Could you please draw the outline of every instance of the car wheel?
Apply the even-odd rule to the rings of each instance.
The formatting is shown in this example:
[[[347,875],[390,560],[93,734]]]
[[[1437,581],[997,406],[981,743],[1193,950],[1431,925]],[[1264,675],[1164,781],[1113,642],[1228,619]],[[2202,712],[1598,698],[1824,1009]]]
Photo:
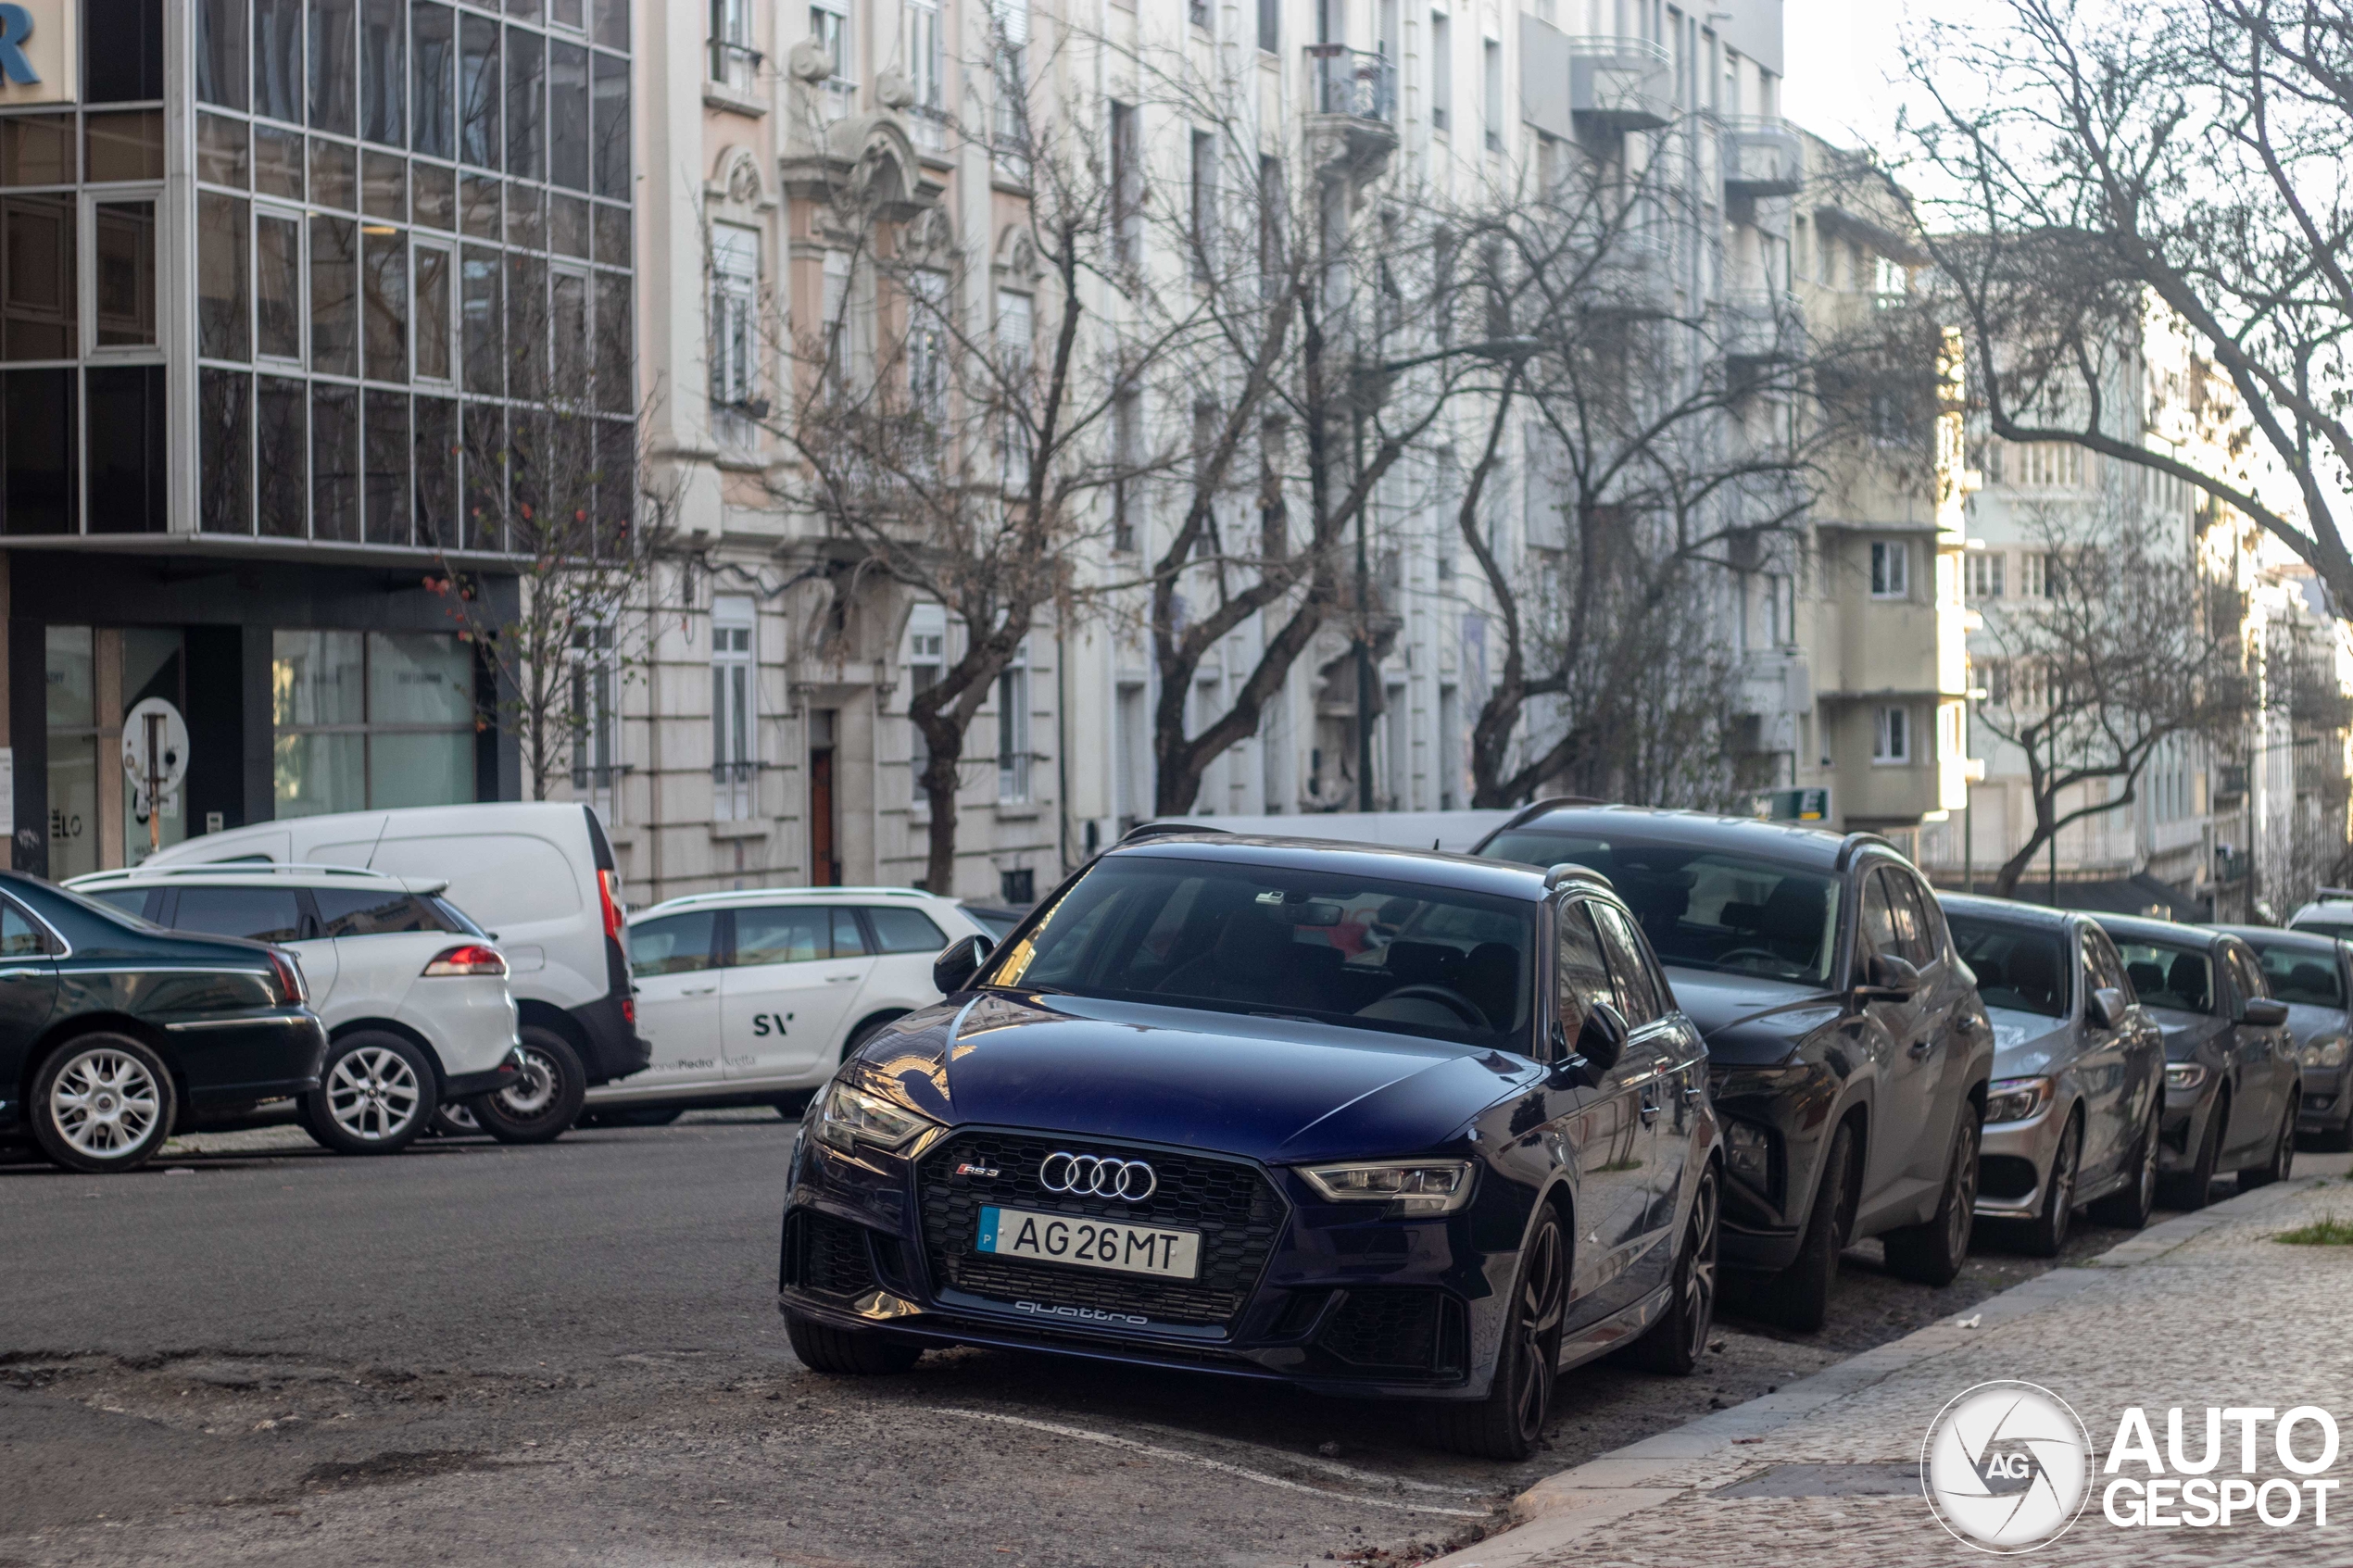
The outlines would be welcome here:
[[[1547,1205],[1522,1252],[1490,1391],[1480,1401],[1438,1405],[1425,1411],[1426,1434],[1434,1445],[1457,1453],[1506,1461],[1525,1461],[1537,1448],[1549,1416],[1566,1312],[1567,1263],[1565,1236],[1557,1212]]]
[[[2269,1157],[2261,1166],[2243,1170],[2238,1173],[2237,1184],[2240,1191],[2248,1191],[2290,1178],[2296,1148],[2295,1124],[2300,1107],[2296,1097],[2291,1096],[2284,1111]]]
[[[448,1137],[477,1135],[484,1132],[483,1126],[474,1116],[469,1101],[445,1101],[435,1106],[428,1129],[434,1135]]]
[[[1801,1334],[1818,1331],[1824,1323],[1842,1254],[1851,1233],[1854,1212],[1856,1146],[1852,1123],[1842,1123],[1833,1134],[1796,1259],[1786,1268],[1766,1281],[1757,1298],[1760,1316]]]
[[[875,1375],[901,1374],[911,1369],[922,1356],[923,1347],[871,1330],[837,1328],[789,1311],[785,1314],[788,1338],[796,1357],[812,1372],[839,1375]]]
[[[2209,1110],[2195,1160],[2190,1170],[2167,1175],[2160,1185],[2160,1198],[2167,1208],[2188,1211],[2199,1210],[2208,1205],[2219,1159],[2219,1151],[2228,1112],[2228,1100],[2218,1097]]]
[[[407,1038],[384,1031],[362,1029],[331,1042],[322,1068],[321,1088],[300,1098],[304,1128],[320,1146],[338,1154],[371,1155],[398,1153],[423,1134],[437,1104],[436,1080],[426,1056]]]
[[[30,1105],[34,1137],[44,1155],[60,1168],[87,1173],[130,1171],[148,1161],[169,1136],[174,1119],[175,1093],[170,1075],[159,1057],[144,1044],[122,1035],[97,1033],[76,1035],[50,1055],[34,1076]]]
[[[2045,1258],[2057,1257],[2070,1233],[2078,1183],[2082,1131],[2082,1123],[2071,1119],[2052,1159],[2051,1168],[2045,1180],[2045,1200],[2041,1216],[2033,1223],[2025,1249],[2030,1255]]]
[[[2154,1209],[2158,1186],[2158,1166],[2161,1135],[2162,1097],[2152,1107],[2135,1147],[2133,1158],[2134,1177],[2130,1185],[2090,1205],[2087,1213],[2097,1223],[2138,1231],[2145,1226]]]
[[[473,1100],[475,1118],[499,1141],[515,1145],[553,1141],[571,1127],[581,1112],[585,1092],[585,1070],[571,1045],[553,1031],[527,1024],[519,1032],[522,1064],[519,1082]]]
[[[1959,1114],[1946,1181],[1935,1213],[1926,1223],[1892,1231],[1883,1238],[1888,1270],[1897,1277],[1937,1288],[1952,1283],[1965,1262],[1973,1224],[1979,1170],[1980,1118],[1974,1103],[1965,1103]]]
[[[1668,1311],[1632,1348],[1631,1360],[1645,1370],[1679,1376],[1690,1374],[1700,1362],[1713,1322],[1716,1295],[1719,1192],[1714,1166],[1704,1169],[1671,1279]]]

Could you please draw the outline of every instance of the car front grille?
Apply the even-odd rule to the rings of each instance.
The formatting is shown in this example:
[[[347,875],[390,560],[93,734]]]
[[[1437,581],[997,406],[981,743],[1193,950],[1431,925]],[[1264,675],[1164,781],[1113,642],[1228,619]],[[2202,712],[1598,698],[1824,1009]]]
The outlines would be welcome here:
[[[2039,1181],[2037,1170],[2031,1160],[2017,1156],[1987,1155],[1981,1158],[1979,1189],[1985,1198],[2002,1201],[2022,1198],[2034,1190]]]
[[[1440,1302],[1437,1291],[1418,1288],[1353,1288],[1316,1342],[1324,1348],[1354,1367],[1428,1370],[1434,1364]]]
[[[920,1161],[918,1179],[925,1248],[935,1283],[995,1299],[1026,1300],[1142,1316],[1157,1323],[1228,1326],[1247,1300],[1272,1250],[1286,1212],[1280,1198],[1257,1169],[1242,1162],[1021,1134],[968,1133],[947,1139]],[[1160,1279],[974,1252],[981,1207],[991,1204],[1089,1218],[1193,1229],[1202,1232],[1200,1276],[1193,1280]],[[1150,1160],[1159,1183],[1150,1198],[1136,1203],[1049,1193],[1038,1182],[1040,1166],[1055,1151]],[[957,1167],[971,1164],[997,1173],[984,1180],[956,1176]]]
[[[788,1248],[792,1258],[792,1283],[813,1293],[844,1297],[860,1295],[876,1288],[876,1281],[864,1227],[813,1210],[805,1210],[792,1216],[793,1235]]]

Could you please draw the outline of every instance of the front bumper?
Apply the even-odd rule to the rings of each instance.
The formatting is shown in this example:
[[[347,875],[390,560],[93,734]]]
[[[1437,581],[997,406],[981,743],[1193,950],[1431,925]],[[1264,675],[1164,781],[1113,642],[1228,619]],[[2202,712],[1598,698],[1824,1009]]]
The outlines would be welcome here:
[[[2194,1090],[2164,1089],[2165,1102],[2160,1123],[2159,1171],[2170,1174],[2192,1170],[2213,1107],[2220,1082],[2209,1072],[2208,1079]]]
[[[2035,1115],[2020,1121],[1986,1124],[1982,1130],[1979,1195],[1972,1212],[1979,1218],[2004,1220],[2032,1220],[2040,1217],[2045,1198],[2045,1184],[2069,1123],[2070,1106],[2055,1098]]]
[[[1490,1277],[1509,1278],[1517,1255],[1480,1253],[1469,1245],[1477,1208],[1441,1220],[1390,1221],[1331,1215],[1286,1172],[1221,1157],[1122,1143],[1120,1151],[1221,1168],[1225,1181],[1263,1183],[1244,1256],[1235,1253],[1234,1224],[1146,1214],[1144,1223],[1195,1224],[1203,1230],[1202,1268],[1195,1282],[1163,1282],[1039,1264],[1016,1266],[969,1248],[969,1211],[984,1197],[1087,1216],[1093,1210],[1035,1195],[1016,1178],[1018,1153],[993,1152],[989,1168],[1003,1174],[982,1193],[950,1187],[948,1156],[985,1138],[995,1152],[1042,1135],[958,1128],[905,1160],[863,1150],[854,1159],[804,1135],[795,1154],[780,1248],[778,1308],[839,1327],[864,1328],[930,1345],[976,1344],[1278,1381],[1325,1393],[1381,1398],[1477,1399],[1487,1391],[1506,1295]],[[1194,1193],[1202,1184],[1189,1177],[1171,1189]]]
[[[2334,1132],[2353,1125],[2353,1062],[2334,1068],[2305,1068],[2301,1070],[2301,1098],[2296,1127],[2299,1132]]]

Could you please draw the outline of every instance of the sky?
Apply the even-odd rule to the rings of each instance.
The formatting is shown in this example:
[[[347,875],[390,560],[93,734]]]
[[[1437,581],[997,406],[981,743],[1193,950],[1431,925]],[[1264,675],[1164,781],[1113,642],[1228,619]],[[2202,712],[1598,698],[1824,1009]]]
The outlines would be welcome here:
[[[1902,73],[1898,42],[1901,19],[1917,6],[1934,5],[1938,0],[1786,0],[1784,15],[1784,67],[1781,107],[1785,117],[1833,143],[1855,146],[1888,144],[1901,94],[1889,80]],[[1944,4],[1966,5],[1969,0],[1942,0]]]

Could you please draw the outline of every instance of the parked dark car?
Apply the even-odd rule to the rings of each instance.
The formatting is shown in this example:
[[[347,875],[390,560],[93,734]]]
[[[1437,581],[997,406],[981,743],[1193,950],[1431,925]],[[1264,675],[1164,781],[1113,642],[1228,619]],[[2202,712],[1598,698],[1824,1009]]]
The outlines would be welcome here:
[[[2353,1033],[2353,945],[2329,933],[2254,926],[2221,926],[2254,947],[2272,998],[2285,1003],[2302,1081],[2296,1130],[2314,1148],[2334,1151],[2353,1148],[2353,1049],[2347,1047]]]
[[[50,1160],[70,1170],[97,1173],[132,1170],[150,1159],[174,1130],[238,1118],[260,1104],[318,1090],[327,1039],[318,1017],[309,1010],[298,964],[281,949],[234,938],[196,938],[172,934],[32,876],[0,872],[0,1136],[29,1136]]]
[[[1452,856],[1188,833],[1117,847],[1076,875],[993,952],[986,936],[965,936],[937,960],[944,1002],[887,1024],[848,1060],[803,1119],[784,1212],[779,1298],[797,1355],[822,1373],[900,1371],[929,1345],[977,1343],[1287,1381],[1326,1393],[1420,1399],[1434,1440],[1472,1454],[1523,1459],[1540,1441],[1558,1371],[1618,1348],[1665,1373],[1689,1373],[1702,1356],[1714,1304],[1718,1166],[1698,1035],[1607,884]]]
[[[1989,1086],[1976,1212],[1981,1221],[2010,1222],[2031,1254],[2056,1257],[2080,1208],[2103,1223],[2138,1230],[2149,1220],[2158,1185],[2164,1097],[2164,1050],[2160,1027],[2138,1002],[2112,941],[2091,916],[1995,898],[1940,894],[1957,951],[1973,972],[1996,1038],[1993,1082]]]
[[[2242,1191],[2286,1177],[2292,1169],[2301,1077],[2288,1026],[2289,1008],[2271,995],[2259,958],[2243,939],[2220,930],[2142,918],[2102,914],[2096,917],[2122,956],[2133,990],[2163,1029],[2167,1059],[2161,1198],[2170,1208],[2203,1208],[2216,1175],[2236,1172]]]
[[[1758,1294],[1758,1309],[1803,1332],[1822,1324],[1843,1248],[1866,1236],[1881,1236],[1892,1273],[1932,1286],[1950,1282],[1966,1258],[1977,1190],[1979,1135],[1994,1047],[1971,974],[1957,959],[1936,901],[1911,865],[1885,839],[1687,812],[1539,803],[1482,842],[1480,855],[1537,865],[1574,863],[1606,876],[1633,911],[1707,1042],[1713,1098],[1725,1133],[1724,1264],[1774,1275]]]

